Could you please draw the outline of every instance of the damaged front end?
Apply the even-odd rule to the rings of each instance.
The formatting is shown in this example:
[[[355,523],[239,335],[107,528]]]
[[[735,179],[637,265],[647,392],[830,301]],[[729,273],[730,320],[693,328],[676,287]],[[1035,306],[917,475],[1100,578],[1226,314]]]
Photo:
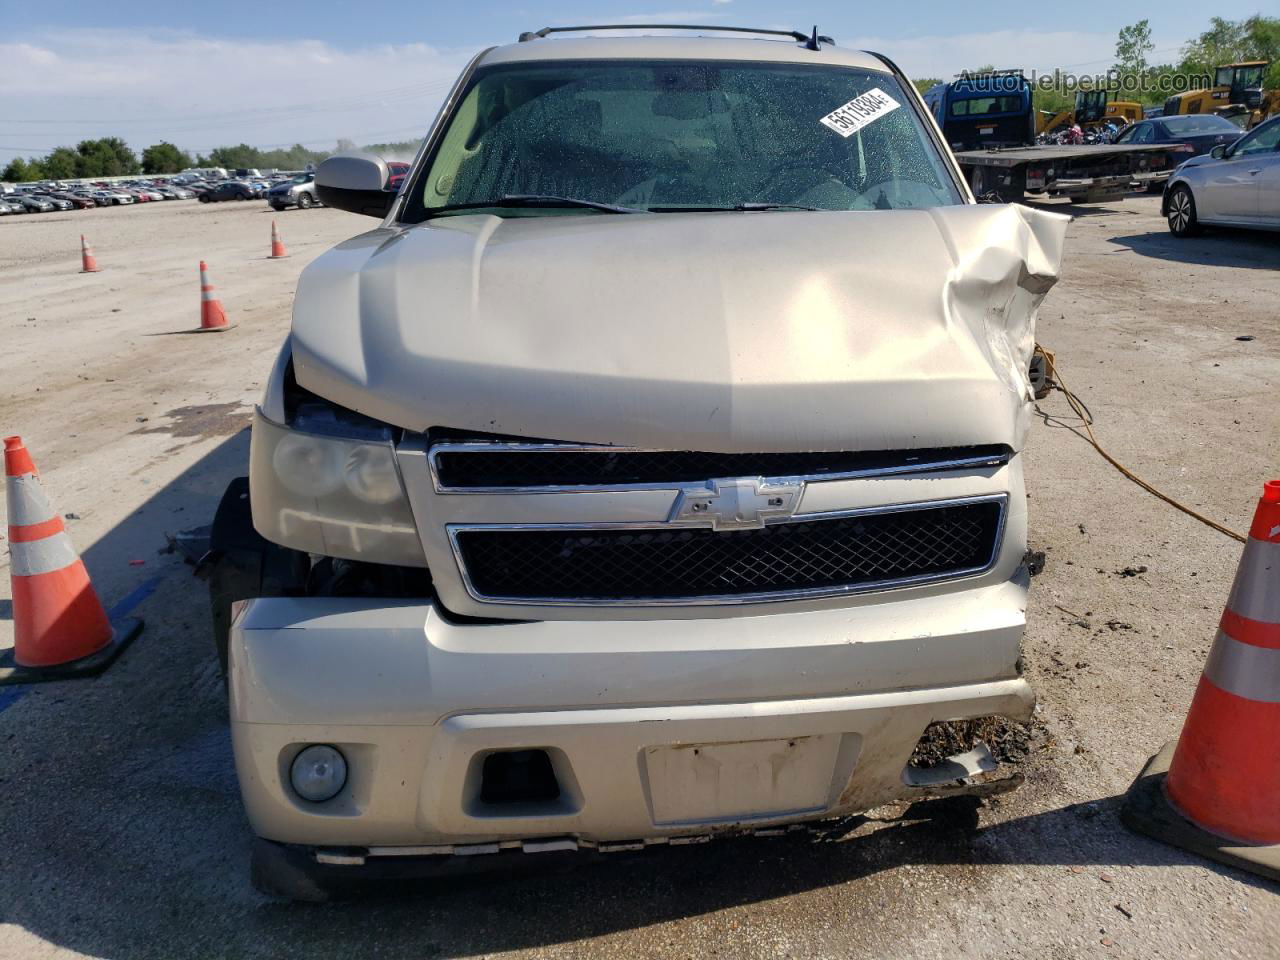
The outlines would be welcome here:
[[[513,219],[473,216],[376,231],[341,245],[307,268],[296,302],[294,327],[253,425],[252,524],[272,549],[291,551],[298,580],[240,605],[228,635],[233,743],[246,807],[271,869],[406,869],[409,861],[500,852],[606,851],[695,842],[724,832],[771,832],[904,800],[1012,788],[1009,722],[1029,720],[1035,699],[1018,666],[1029,577],[1021,451],[1029,424],[1035,311],[1057,275],[1067,219],[1023,207],[967,206],[882,212]],[[316,745],[333,786],[316,801],[298,779]]]

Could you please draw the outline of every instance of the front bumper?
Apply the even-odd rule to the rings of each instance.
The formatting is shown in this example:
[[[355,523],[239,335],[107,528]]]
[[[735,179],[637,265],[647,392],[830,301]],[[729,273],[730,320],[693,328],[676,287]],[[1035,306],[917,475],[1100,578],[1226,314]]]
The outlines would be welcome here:
[[[925,772],[908,762],[928,723],[996,715],[1025,720],[1035,699],[1017,666],[1024,617],[1027,573],[1021,569],[1010,581],[951,594],[907,598],[864,606],[700,620],[635,620],[455,623],[430,604],[379,600],[270,598],[250,601],[239,608],[230,637],[231,720],[236,763],[247,813],[258,836],[282,843],[324,848],[360,847],[370,856],[481,852],[544,838],[567,838],[575,846],[652,842],[850,814],[892,801],[930,795],[959,778],[975,787],[992,768],[982,760]],[[554,801],[505,806],[482,801],[480,783],[484,758],[493,751],[546,750],[561,791]],[[288,786],[288,768],[299,749],[316,742],[337,745],[347,759],[350,777],[341,793],[322,804],[302,802]]]

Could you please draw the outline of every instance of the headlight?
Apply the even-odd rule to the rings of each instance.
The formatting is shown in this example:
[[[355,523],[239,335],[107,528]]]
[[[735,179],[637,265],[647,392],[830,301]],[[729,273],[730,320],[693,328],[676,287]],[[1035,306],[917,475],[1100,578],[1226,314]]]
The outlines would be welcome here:
[[[284,436],[275,448],[272,461],[276,476],[290,491],[305,497],[318,497],[334,492],[342,483],[342,448],[329,439],[296,432]]]
[[[371,504],[386,504],[404,495],[392,452],[387,446],[360,445],[352,450],[344,466],[344,477],[348,490],[360,499]]]
[[[318,419],[302,422],[313,430],[287,428],[268,419],[259,407],[255,412],[251,444],[251,504],[255,528],[267,539],[284,546],[319,555],[401,566],[426,566],[419,536],[397,467],[392,441],[385,436],[354,437],[327,435],[335,425]]]

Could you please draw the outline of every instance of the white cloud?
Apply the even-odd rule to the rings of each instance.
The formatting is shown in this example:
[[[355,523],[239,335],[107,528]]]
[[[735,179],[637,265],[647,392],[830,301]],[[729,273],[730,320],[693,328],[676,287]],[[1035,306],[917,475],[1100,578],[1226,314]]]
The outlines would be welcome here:
[[[447,50],[419,43],[343,49],[315,40],[261,42],[201,36],[188,31],[62,30],[18,44],[0,44],[0,88],[7,92],[0,110],[0,157],[39,152],[93,136],[120,135],[137,149],[164,138],[193,150],[242,141],[265,146],[296,142],[323,145],[345,136],[363,142],[422,137],[449,87],[475,50]]]

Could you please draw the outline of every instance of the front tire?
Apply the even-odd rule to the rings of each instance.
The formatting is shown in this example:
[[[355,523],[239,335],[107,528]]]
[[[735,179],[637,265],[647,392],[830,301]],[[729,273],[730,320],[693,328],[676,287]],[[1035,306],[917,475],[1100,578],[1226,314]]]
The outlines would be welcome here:
[[[1184,184],[1178,184],[1172,190],[1169,200],[1167,219],[1170,231],[1175,237],[1184,238],[1194,236],[1200,232],[1194,198],[1190,189]]]
[[[300,193],[297,199],[297,204],[300,209],[309,209],[313,204],[313,200],[310,194],[306,193]]]

